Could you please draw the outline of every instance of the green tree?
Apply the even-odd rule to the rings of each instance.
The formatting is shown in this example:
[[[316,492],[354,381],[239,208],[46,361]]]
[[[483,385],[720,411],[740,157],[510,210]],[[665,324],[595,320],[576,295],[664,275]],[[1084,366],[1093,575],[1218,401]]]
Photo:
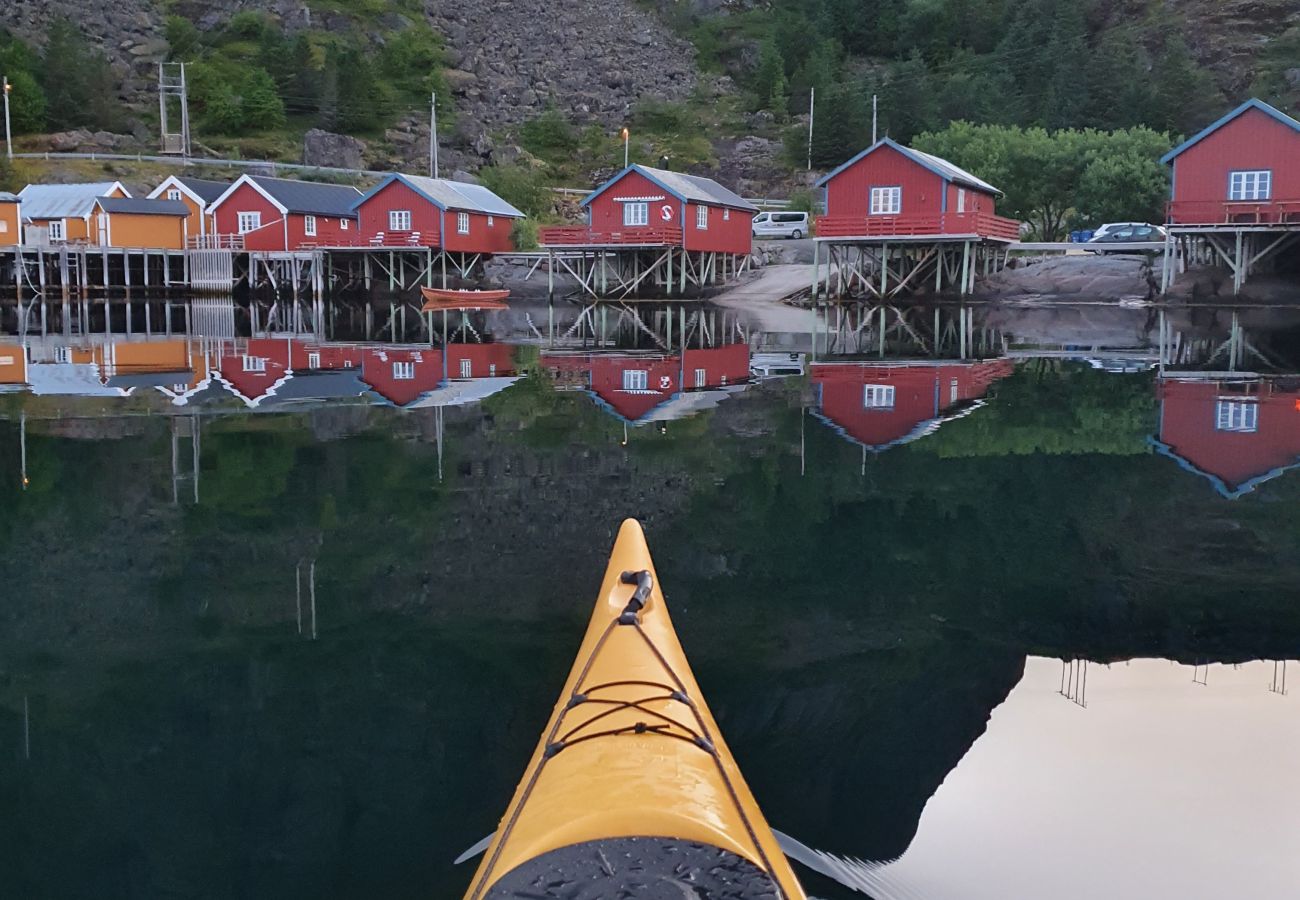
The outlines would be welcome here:
[[[1115,155],[1101,155],[1091,161],[1082,172],[1075,197],[1076,213],[1082,221],[1093,224],[1109,221],[1163,221],[1165,200],[1168,195],[1168,174],[1155,158],[1130,153]]]
[[[17,70],[8,76],[11,88],[10,101],[11,129],[15,134],[38,133],[44,129],[46,120],[46,105],[45,96],[35,77],[27,71]]]
[[[169,46],[168,59],[180,61],[192,61],[202,50],[200,33],[194,24],[186,18],[176,15],[170,15],[166,17],[164,28],[164,36]]]
[[[50,25],[41,68],[42,84],[46,97],[46,117],[51,128],[60,129],[79,127],[108,128],[113,126],[117,119],[116,89],[117,81],[104,55],[91,46],[79,29],[68,18],[56,18]]]
[[[754,75],[754,89],[757,101],[757,108],[770,110],[779,117],[783,117],[787,105],[785,63],[774,40],[769,39],[762,44],[757,68]]]
[[[1151,76],[1156,87],[1151,111],[1147,117],[1147,124],[1156,129],[1186,134],[1193,132],[1218,116],[1224,101],[1208,72],[1198,65],[1182,37],[1176,34],[1167,38],[1162,52],[1157,59]]]
[[[249,130],[270,130],[282,127],[285,123],[285,112],[283,102],[277,92],[275,83],[271,75],[262,69],[256,69],[251,72],[248,80],[243,89],[244,93],[240,104],[244,127]]]
[[[892,65],[879,100],[880,136],[887,135],[902,143],[908,143],[917,134],[935,127],[938,119],[936,95],[932,89],[929,71],[919,51],[913,50],[906,60]]]

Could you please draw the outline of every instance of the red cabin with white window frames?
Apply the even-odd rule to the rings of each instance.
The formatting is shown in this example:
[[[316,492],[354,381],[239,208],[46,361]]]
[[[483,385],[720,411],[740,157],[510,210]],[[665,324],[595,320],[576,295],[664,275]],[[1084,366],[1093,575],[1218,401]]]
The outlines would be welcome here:
[[[996,215],[995,206],[1000,190],[944,159],[906,147],[886,137],[829,173],[816,183],[826,191],[826,213],[817,219],[816,230],[819,238],[863,238],[949,236],[1012,242],[1019,238],[1019,223]]]
[[[1234,499],[1255,490],[1258,485],[1300,466],[1300,376],[1294,375],[1276,379],[1234,379],[1227,373],[1218,376],[1166,377],[1160,382],[1160,435],[1156,448],[1190,471],[1208,479],[1221,495]]]
[[[350,246],[357,242],[357,222],[353,207],[361,193],[354,187],[248,175],[243,175],[209,207],[215,233],[209,240],[216,246],[267,252]]]
[[[1167,218],[1170,225],[1300,225],[1300,122],[1258,99],[1250,99],[1166,155],[1161,161],[1171,167],[1171,195]]]
[[[817,394],[817,416],[846,438],[875,453],[927,436],[946,422],[969,413],[995,382],[1012,374],[1015,365],[1007,359],[974,362],[902,363],[833,362],[813,364],[810,375]]]
[[[490,254],[509,252],[514,249],[512,234],[514,222],[525,215],[487,188],[480,185],[426,177],[394,174],[387,177],[354,203],[359,225],[357,243],[363,246],[386,247],[431,247],[459,253]]]
[[[587,222],[584,226],[542,228],[538,240],[544,247],[606,247],[631,246],[677,247],[692,252],[748,255],[752,248],[752,220],[758,209],[713,179],[632,164],[584,199]]]

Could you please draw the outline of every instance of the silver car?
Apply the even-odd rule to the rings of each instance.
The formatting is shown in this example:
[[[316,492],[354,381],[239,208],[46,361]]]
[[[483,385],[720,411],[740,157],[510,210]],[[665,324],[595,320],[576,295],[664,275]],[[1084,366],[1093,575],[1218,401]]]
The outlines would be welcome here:
[[[809,234],[809,214],[805,212],[761,212],[754,218],[752,228],[754,238],[780,238],[799,239]]]

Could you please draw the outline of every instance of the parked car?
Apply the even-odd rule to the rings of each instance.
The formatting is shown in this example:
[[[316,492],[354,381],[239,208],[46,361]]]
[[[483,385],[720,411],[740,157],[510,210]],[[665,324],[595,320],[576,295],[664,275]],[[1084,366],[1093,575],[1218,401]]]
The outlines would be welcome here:
[[[754,238],[780,238],[799,239],[809,234],[809,214],[805,212],[761,212],[753,219],[752,228]]]
[[[1089,241],[1104,237],[1111,232],[1123,229],[1130,229],[1147,226],[1149,223],[1137,222],[1115,222],[1102,224],[1092,232],[1092,237],[1088,239]]]
[[[1166,238],[1166,233],[1162,227],[1148,224],[1124,224],[1101,233],[1101,231],[1088,242],[1086,246],[1095,253],[1101,254],[1111,252],[1117,253],[1130,252],[1146,252],[1144,251],[1108,250],[1105,245],[1112,244],[1163,242]]]

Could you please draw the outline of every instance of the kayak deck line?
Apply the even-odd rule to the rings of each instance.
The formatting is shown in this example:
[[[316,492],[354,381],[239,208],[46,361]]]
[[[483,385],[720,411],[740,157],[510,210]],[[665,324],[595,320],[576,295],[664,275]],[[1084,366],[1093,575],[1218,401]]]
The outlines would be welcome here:
[[[637,585],[623,612],[609,623],[599,642],[587,658],[582,673],[547,738],[542,760],[535,769],[510,821],[501,829],[495,850],[472,897],[479,897],[486,879],[500,855],[547,762],[568,747],[585,741],[628,734],[651,734],[687,741],[711,756],[738,815],[744,823],[750,842],[762,861],[764,871],[779,888],[779,881],[710,738],[707,725],[700,716],[695,703],[686,692],[686,686],[641,626],[639,614],[652,588],[653,580],[649,571],[625,572],[621,577],[623,583]],[[643,680],[614,681],[582,687],[592,665],[603,649],[610,634],[620,627],[630,627],[636,631],[671,680],[672,684]],[[664,721],[654,726],[638,720],[635,724],[575,736],[594,723],[621,711],[630,709]],[[592,693],[614,687],[641,686],[669,691],[634,700],[593,699]],[[685,706],[691,713],[699,730],[643,705],[653,701],[671,701]],[[577,724],[562,736],[556,736],[568,713],[586,704],[609,705],[609,709]]]
[[[696,680],[674,627],[639,523],[630,518],[621,525],[584,638],[523,776],[493,835],[474,846],[485,850],[465,896],[466,900],[515,900],[553,896],[581,900],[619,896],[662,900],[695,895],[742,900],[806,900],[806,896],[725,741]]]

